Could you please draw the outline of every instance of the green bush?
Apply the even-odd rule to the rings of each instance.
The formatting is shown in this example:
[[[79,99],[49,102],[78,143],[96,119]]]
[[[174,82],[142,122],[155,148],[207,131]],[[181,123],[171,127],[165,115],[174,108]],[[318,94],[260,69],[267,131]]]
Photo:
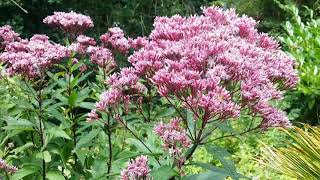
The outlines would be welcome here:
[[[286,34],[279,38],[282,43],[285,50],[289,53],[297,60],[299,76],[300,76],[300,82],[297,88],[297,91],[289,93],[286,100],[290,102],[289,110],[298,114],[297,119],[303,122],[314,124],[319,124],[320,102],[320,75],[319,71],[320,65],[320,30],[319,32],[320,24],[320,18],[315,17],[313,10],[309,9],[309,16],[305,23],[301,17],[298,8],[294,5],[283,5],[279,4],[281,8],[290,13],[291,19],[283,25]]]

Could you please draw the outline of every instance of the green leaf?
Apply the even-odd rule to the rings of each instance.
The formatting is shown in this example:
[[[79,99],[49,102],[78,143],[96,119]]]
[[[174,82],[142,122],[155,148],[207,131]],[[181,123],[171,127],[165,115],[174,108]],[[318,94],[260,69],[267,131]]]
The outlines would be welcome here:
[[[223,167],[226,171],[226,174],[230,175],[230,178],[231,176],[233,180],[236,180],[240,178],[240,177],[243,178],[244,176],[240,175],[242,174],[237,173],[236,167],[234,163],[231,158],[231,154],[226,150],[216,145],[212,144],[211,144],[207,146],[206,145],[206,150],[210,153],[214,154],[217,159],[222,163]]]
[[[68,100],[68,102],[69,106],[73,107],[74,106],[76,101],[77,101],[78,95],[75,91],[73,91],[70,96]]]
[[[97,179],[105,177],[104,175],[107,173],[107,168],[106,159],[100,158],[99,159],[95,159],[94,164],[93,162],[92,173],[91,171],[92,177],[93,179]]]
[[[54,137],[61,137],[67,139],[71,140],[69,139],[71,139],[67,133],[63,130],[58,127],[53,127],[49,129],[48,128],[47,133],[52,135]]]
[[[90,87],[86,87],[86,88],[79,90],[78,97],[76,101],[76,106],[78,106],[81,102],[86,101],[84,100],[88,98],[91,91],[91,88]]]
[[[46,177],[47,179],[52,180],[65,180],[64,176],[60,173],[62,172],[56,171],[49,171],[48,173],[47,171]]]
[[[48,110],[47,108],[48,113],[58,120],[60,121],[64,121],[65,118],[64,115],[57,110],[53,108],[49,108]]]
[[[34,124],[28,120],[19,118],[6,117],[5,120],[7,122],[7,126],[5,127],[3,127],[3,129],[8,130],[21,130],[32,131],[34,126]]]
[[[173,169],[169,166],[165,165],[166,166],[162,166],[156,170],[151,171],[151,175],[153,178],[153,180],[161,180],[170,179],[172,177],[176,176],[178,173]]]
[[[157,112],[156,117],[157,118],[161,118],[170,116],[174,114],[176,110],[173,108],[163,108],[161,111]]]
[[[29,142],[27,143],[22,146],[16,148],[12,151],[16,154],[22,152],[26,149],[27,149],[34,146],[32,142]]]
[[[51,156],[49,152],[47,151],[42,151],[44,152],[40,152],[36,154],[36,158],[41,159],[42,159],[46,162],[49,163],[47,162],[51,162],[52,158],[51,160]]]
[[[90,110],[94,108],[95,103],[85,102],[81,102],[79,105],[79,107],[87,109],[91,109]]]
[[[214,166],[211,164],[199,162],[194,162],[190,164],[197,166],[198,166],[205,169],[215,172],[223,174],[225,174],[228,172],[224,169],[219,167]]]
[[[226,170],[226,169],[214,166],[211,164],[199,162],[194,162],[190,163],[190,164],[201,167],[201,168],[206,169],[212,172],[222,174],[220,175],[231,176],[228,170]],[[236,173],[239,178],[241,177],[242,178],[246,178],[246,177],[238,173]]]
[[[231,121],[225,121],[223,122],[217,122],[219,123],[218,125],[219,129],[225,132],[228,132],[232,134],[238,134],[237,130],[236,132],[235,130],[232,126],[230,122]]]
[[[76,84],[80,83],[81,82],[87,78],[91,73],[92,75],[92,71],[89,71],[89,72],[84,75],[83,75],[78,79]]]
[[[76,146],[75,149],[76,150],[87,145],[87,144],[91,144],[93,139],[101,132],[101,129],[94,129],[87,134],[81,137]]]
[[[38,171],[38,169],[34,167],[33,168],[31,167],[24,167],[20,169],[16,172],[16,173],[12,175],[10,179],[13,180],[18,180],[22,179],[27,176],[32,174]]]
[[[52,158],[51,160],[51,156],[49,152],[50,151],[44,151],[43,154],[44,161],[48,163],[49,162],[51,162]]]
[[[228,175],[217,173],[219,172],[215,172],[209,171],[211,172],[199,173],[201,174],[188,175],[188,176],[181,178],[184,180],[225,180],[228,176]]]
[[[129,144],[133,144],[136,148],[142,152],[147,153],[149,153],[148,149],[142,144],[139,140],[131,138],[128,138],[127,141],[129,141]]]

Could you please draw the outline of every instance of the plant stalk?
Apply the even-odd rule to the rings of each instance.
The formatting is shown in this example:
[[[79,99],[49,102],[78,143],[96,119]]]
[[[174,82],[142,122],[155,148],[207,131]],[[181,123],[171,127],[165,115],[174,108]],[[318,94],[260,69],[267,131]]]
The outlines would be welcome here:
[[[39,125],[39,131],[41,143],[42,149],[44,146],[44,128],[42,116],[42,83],[41,81],[41,86],[39,92],[38,99],[39,113],[38,111]],[[43,157],[42,163],[42,167],[43,171],[42,172],[43,180],[47,179],[46,178],[46,164],[44,159]]]
[[[107,170],[107,174],[110,174],[112,166],[112,154],[113,156],[112,149],[112,140],[111,127],[110,122],[111,124],[110,118],[110,114],[108,114],[108,125],[106,125],[106,128],[108,129],[106,129],[108,137],[109,151],[109,159],[107,164],[108,168]],[[109,180],[109,175],[108,178]]]

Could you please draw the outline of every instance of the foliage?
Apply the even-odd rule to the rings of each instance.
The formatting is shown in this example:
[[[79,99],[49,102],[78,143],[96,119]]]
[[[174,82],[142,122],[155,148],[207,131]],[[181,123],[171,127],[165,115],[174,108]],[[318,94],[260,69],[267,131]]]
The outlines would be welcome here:
[[[236,11],[241,14],[246,14],[251,16],[260,21],[258,27],[261,31],[270,33],[277,36],[286,34],[282,26],[289,18],[290,20],[291,14],[285,9],[281,8],[281,5],[291,5],[295,6],[300,10],[300,14],[302,21],[309,20],[309,13],[311,9],[314,13],[314,17],[318,17],[320,12],[320,1],[318,0],[311,1],[305,0],[239,0],[235,1],[231,0],[221,0],[213,3],[219,5],[230,8],[234,8],[238,10]]]
[[[274,146],[281,146],[282,144],[287,138],[285,134],[277,129],[273,129],[266,132],[252,133],[233,138],[227,138],[220,141],[216,142],[219,146],[227,150],[232,156],[230,157],[234,162],[237,168],[238,172],[242,174],[251,179],[272,179],[291,180],[292,178],[283,174],[279,174],[266,167],[262,166],[256,159],[261,157],[261,150],[265,145]],[[212,164],[220,168],[222,164],[216,158],[213,154],[208,153],[204,147],[200,147],[194,154],[193,161],[198,162],[203,162],[207,163]],[[192,174],[203,172],[205,172],[205,169],[194,165],[186,167],[186,172]]]
[[[281,8],[285,10],[290,13],[291,19],[285,23],[284,27],[286,34],[279,38],[283,44],[284,48],[297,60],[300,79],[300,83],[298,85],[298,91],[289,94],[288,99],[291,103],[290,111],[297,111],[294,109],[303,109],[305,112],[298,112],[300,121],[307,122],[313,124],[319,124],[319,117],[320,83],[320,76],[319,69],[320,59],[319,55],[320,41],[320,34],[318,30],[320,25],[320,20],[314,16],[315,13],[310,8],[308,12],[309,16],[305,23],[301,17],[299,11],[296,6],[292,4],[286,5],[279,4]]]
[[[305,127],[301,128],[296,127],[291,130],[284,130],[293,141],[293,143],[288,145],[288,147],[277,148],[265,146],[262,158],[261,163],[270,168],[280,173],[288,175],[294,178],[303,179],[319,179],[320,175],[319,171],[320,165],[320,160],[319,147],[320,141],[319,137],[320,133],[320,129],[317,127],[313,127],[306,125]]]

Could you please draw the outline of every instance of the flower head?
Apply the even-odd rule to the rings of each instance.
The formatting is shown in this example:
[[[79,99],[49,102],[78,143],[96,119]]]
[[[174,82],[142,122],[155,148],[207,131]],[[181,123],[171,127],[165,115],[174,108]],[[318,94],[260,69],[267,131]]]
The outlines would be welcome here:
[[[101,67],[104,68],[108,67],[111,68],[115,67],[116,63],[115,65],[114,59],[112,53],[109,49],[101,47],[93,46],[89,46],[87,50],[87,54],[88,53],[90,57],[90,61],[94,64],[96,64]]]
[[[186,133],[185,129],[183,129],[180,125],[181,120],[178,118],[174,118],[167,124],[165,124],[161,122],[154,127],[154,131],[163,141],[163,145],[164,149],[169,150],[172,155],[180,157],[183,148],[188,148],[191,144],[191,142],[187,136]]]
[[[294,60],[279,49],[279,44],[266,34],[259,33],[255,26],[257,22],[252,18],[245,16],[239,17],[233,9],[226,10],[216,7],[202,8],[204,15],[185,17],[178,15],[170,17],[156,17],[154,24],[154,28],[143,48],[135,52],[129,58],[137,75],[151,79],[153,84],[158,87],[161,96],[175,96],[183,102],[185,107],[196,112],[197,119],[208,121],[212,119],[225,119],[239,116],[242,108],[256,109],[255,104],[281,98],[283,93],[278,89],[291,88],[296,84],[298,79]],[[279,120],[275,121],[275,118],[285,117],[274,111],[268,111],[268,116],[264,115],[264,124],[269,126],[279,126]],[[287,117],[282,120],[287,122]]]
[[[13,31],[11,27],[12,26],[6,25],[1,27],[0,28],[0,51],[4,49],[6,45],[7,45],[12,42],[16,41],[20,41],[22,39],[19,36],[19,34]]]
[[[87,121],[88,122],[92,122],[98,119],[99,119],[99,115],[97,113],[95,109],[94,110],[90,110],[92,111],[88,114]]]
[[[40,76],[43,70],[46,69],[59,62],[64,58],[69,56],[70,54],[67,48],[61,45],[49,42],[49,38],[45,35],[35,35],[29,40],[22,40],[19,42],[13,42],[8,44],[4,52],[0,55],[0,59],[2,59],[8,66],[7,71],[9,75],[21,75],[30,78],[34,78]]]
[[[121,171],[121,180],[133,180],[144,179],[149,180],[151,179],[149,173],[150,173],[150,169],[148,166],[148,160],[147,156],[141,156],[139,157],[138,157],[134,160],[130,160],[129,164],[128,164],[127,168]]]
[[[47,16],[43,21],[44,23],[49,25],[49,26],[58,28],[68,33],[75,34],[81,34],[88,29],[94,26],[92,21],[90,17],[88,16],[70,11],[72,12],[67,13],[63,12],[54,12],[54,14],[50,16]]]
[[[2,169],[8,173],[12,174],[16,172],[18,169],[16,166],[11,165],[7,164],[4,160],[0,158],[0,169]]]
[[[114,28],[109,28],[109,31],[106,33],[100,36],[100,40],[106,45],[104,46],[111,46],[112,48],[113,49],[119,51],[120,53],[127,54],[130,47],[129,41],[128,40],[124,35],[124,33],[122,29],[118,27],[112,27]]]
[[[76,40],[77,40],[77,42],[84,46],[94,46],[96,45],[96,41],[92,38],[84,35],[79,35],[81,36],[78,36]]]

